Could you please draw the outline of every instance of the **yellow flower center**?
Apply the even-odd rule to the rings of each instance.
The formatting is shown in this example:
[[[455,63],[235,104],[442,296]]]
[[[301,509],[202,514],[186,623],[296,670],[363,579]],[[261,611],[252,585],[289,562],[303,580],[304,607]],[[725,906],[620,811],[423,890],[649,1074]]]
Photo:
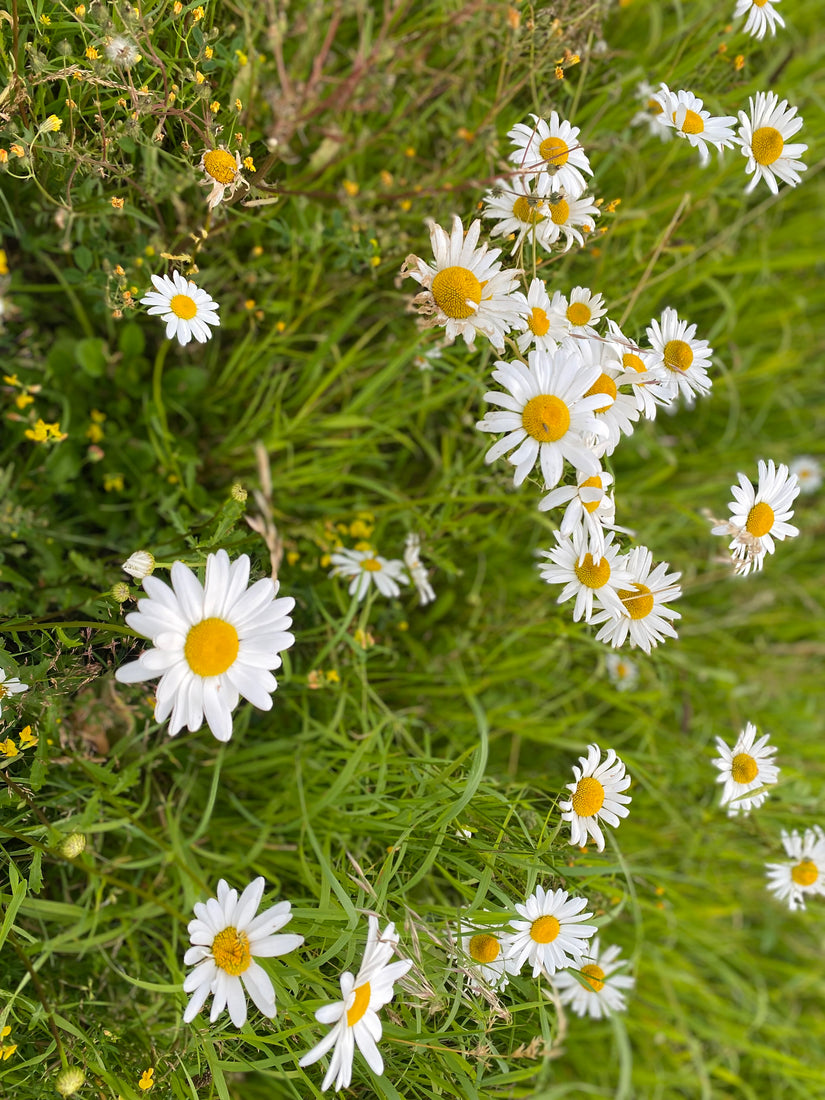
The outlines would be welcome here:
[[[526,196],[521,196],[515,200],[513,207],[513,215],[520,221],[531,225],[535,225],[544,220],[545,216],[539,208],[544,204],[543,200],[531,199]]]
[[[469,946],[469,954],[474,960],[483,964],[488,964],[494,961],[500,953],[500,945],[496,937],[489,934],[480,933],[473,936],[470,941]]]
[[[566,312],[567,319],[574,325],[586,325],[590,320],[592,316],[592,312],[589,306],[582,302],[572,302],[569,306]]]
[[[184,647],[185,658],[192,672],[199,676],[208,677],[220,675],[228,669],[236,660],[239,650],[239,641],[237,632],[234,626],[222,619],[213,617],[203,620],[191,627],[187,635]]]
[[[819,873],[816,865],[811,859],[805,859],[791,869],[791,875],[792,879],[797,885],[804,886],[810,886],[817,880]]]
[[[449,317],[456,319],[465,319],[473,315],[476,311],[468,302],[478,305],[481,301],[482,285],[470,269],[459,266],[452,266],[439,271],[433,278],[431,292],[438,307]]]
[[[369,558],[361,562],[361,568],[366,571],[371,572],[377,572],[381,571],[382,567],[381,563],[376,558]]]
[[[556,917],[549,915],[545,915],[532,922],[530,930],[530,935],[534,942],[545,944],[552,942],[558,935],[560,931],[560,924]]]
[[[371,997],[371,989],[369,981],[355,988],[355,999],[352,1005],[347,1011],[346,1017],[348,1027],[353,1027],[364,1015],[368,1009]]]
[[[766,126],[755,130],[752,138],[751,147],[754,158],[760,165],[769,165],[775,162],[782,154],[784,147],[784,139],[778,130],[772,127]]]
[[[594,589],[602,588],[610,578],[611,569],[606,557],[602,557],[598,564],[594,563],[592,555],[588,552],[581,563],[576,564],[575,569],[576,576],[582,585]]]
[[[628,352],[623,355],[622,359],[623,367],[626,369],[631,369],[642,374],[646,370],[645,366],[641,358],[634,353]]]
[[[232,976],[238,976],[246,971],[251,963],[251,955],[248,938],[245,932],[240,932],[234,927],[228,926],[216,935],[212,945],[212,953],[215,962],[219,967]]]
[[[214,180],[224,185],[232,184],[237,174],[237,166],[235,158],[226,150],[216,149],[205,153],[203,160],[204,169]]]
[[[700,115],[693,111],[688,109],[685,115],[684,121],[681,127],[682,132],[688,134],[698,134],[704,131],[704,123]],[[676,122],[676,118],[677,112],[673,112],[673,121]]]
[[[605,973],[597,964],[587,964],[581,968],[580,974],[585,977],[586,983],[594,992],[598,993],[603,989],[605,982],[604,983]]]
[[[194,300],[191,296],[183,294],[176,294],[171,299],[169,304],[173,313],[180,318],[186,320],[190,320],[196,316],[197,312],[197,306]]]
[[[608,395],[615,400],[618,392],[617,387],[613,379],[608,375],[603,373],[590,388],[584,396],[592,396],[598,394],[604,394]],[[604,413],[612,406],[606,405],[595,410],[596,413]]]
[[[758,766],[753,756],[746,753],[739,753],[733,759],[731,767],[731,775],[734,781],[741,784],[748,784],[758,775]]]
[[[524,429],[535,439],[540,442],[556,442],[564,436],[570,426],[570,413],[567,405],[559,398],[553,395],[540,395],[529,399],[522,412],[522,421]]]
[[[567,163],[569,155],[569,149],[564,140],[559,137],[550,136],[541,142],[539,148],[539,156],[544,160],[550,162],[553,166],[560,167]]]
[[[598,813],[604,803],[605,795],[604,787],[597,778],[584,776],[580,779],[575,792],[572,797],[572,804],[574,812],[581,817],[589,817]]]
[[[531,316],[528,319],[528,328],[537,336],[543,336],[548,332],[550,325],[549,319],[546,312],[540,307],[533,307]]]
[[[765,502],[756,503],[750,510],[746,522],[746,529],[748,533],[757,538],[761,537],[769,532],[774,524],[775,514],[770,505]]]
[[[760,8],[765,6],[768,0],[752,0],[755,6]]]
[[[671,370],[678,370],[685,373],[691,365],[694,357],[693,352],[689,344],[681,340],[671,340],[665,345],[664,352],[664,365]]]
[[[600,476],[596,475],[585,480],[578,488],[593,487],[601,489],[603,488]],[[601,502],[599,499],[595,501],[586,503],[583,502],[583,506],[587,512],[592,514],[599,506]]]
[[[4,698],[8,694],[7,689],[3,684],[0,684],[0,700]]]
[[[653,98],[649,99],[647,104],[649,112],[654,115],[658,115],[664,113],[664,109],[658,101]]]
[[[570,208],[568,202],[562,198],[556,203],[550,203],[550,217],[554,224],[559,225],[567,224],[570,212]]]
[[[644,618],[653,610],[655,601],[650,589],[645,584],[634,583],[634,590],[619,590],[618,595],[632,619],[637,620]]]

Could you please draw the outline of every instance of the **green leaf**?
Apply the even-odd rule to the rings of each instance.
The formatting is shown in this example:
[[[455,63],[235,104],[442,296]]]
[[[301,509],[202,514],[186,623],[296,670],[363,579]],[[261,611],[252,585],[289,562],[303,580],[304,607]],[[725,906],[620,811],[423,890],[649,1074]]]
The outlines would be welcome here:
[[[107,363],[106,344],[101,338],[89,337],[78,341],[74,350],[75,359],[78,365],[89,375],[96,378],[103,375]]]

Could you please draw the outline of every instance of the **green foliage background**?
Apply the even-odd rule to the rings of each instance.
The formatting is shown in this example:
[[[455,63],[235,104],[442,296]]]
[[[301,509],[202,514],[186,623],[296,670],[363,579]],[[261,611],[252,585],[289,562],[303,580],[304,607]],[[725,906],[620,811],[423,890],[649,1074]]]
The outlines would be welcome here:
[[[504,3],[249,3],[150,7],[89,5],[86,13],[31,0],[0,19],[1,148],[25,147],[0,167],[0,230],[11,273],[3,279],[2,362],[36,398],[21,411],[6,384],[0,463],[0,601],[3,667],[33,687],[3,712],[5,738],[31,722],[38,748],[1,763],[0,1023],[11,1025],[18,1052],[0,1065],[0,1096],[46,1097],[63,1060],[87,1067],[86,1096],[137,1098],[141,1071],[154,1065],[159,1096],[264,1098],[319,1096],[320,1066],[302,1072],[296,1060],[321,1034],[312,1012],[337,994],[338,972],[359,963],[367,908],[397,922],[416,967],[385,1016],[384,1077],[356,1063],[354,1095],[397,1097],[812,1097],[825,1083],[821,1014],[822,905],[790,915],[764,891],[764,861],[781,857],[779,829],[811,825],[822,808],[822,496],[798,499],[799,539],[780,546],[761,576],[730,580],[701,509],[723,515],[736,472],[822,450],[823,29],[816,0],[782,3],[788,29],[760,44],[725,24],[731,13],[708,0],[516,5],[517,30]],[[506,156],[506,131],[529,112],[555,109],[581,127],[600,197],[622,200],[605,236],[544,268],[551,287],[599,289],[631,337],[670,304],[716,347],[712,397],[639,429],[616,451],[617,519],[684,575],[680,639],[643,658],[638,691],[618,695],[605,676],[604,649],[536,577],[534,551],[549,544],[554,516],[537,513],[538,486],[514,490],[506,464],[483,466],[488,442],[475,429],[494,356],[455,345],[423,373],[413,362],[424,346],[395,277],[407,252],[428,253],[425,218],[469,217]],[[283,541],[282,593],[296,596],[295,635],[270,714],[239,708],[232,743],[221,747],[205,729],[170,740],[152,721],[150,690],[115,688],[112,672],[135,644],[109,591],[134,548],[199,564],[217,546],[251,554],[258,576],[270,572],[270,554],[230,491],[236,481],[248,488],[247,516],[260,512],[260,442],[272,473],[272,518]],[[468,995],[449,956],[449,934],[461,912],[504,908],[542,882],[581,892],[631,960],[638,983],[625,1016],[598,1024],[561,1017],[531,978],[515,979],[497,1006]],[[271,1023],[254,1014],[240,1037],[226,1020],[183,1026],[182,961],[191,909],[224,876],[239,887],[263,873],[271,899],[289,897],[306,948],[270,967],[281,1007]],[[685,142],[662,143],[630,125],[639,80],[691,88],[720,114],[736,114],[754,91],[772,88],[801,108],[809,168],[799,189],[744,197],[744,159],[734,150],[703,171]],[[355,608],[321,562],[336,527],[372,512],[378,551],[396,557],[410,528],[422,531],[439,599],[420,610],[414,596]],[[601,855],[569,848],[554,803],[589,741],[618,750],[634,779],[632,812]],[[167,347],[160,324],[128,307],[167,266],[160,253],[193,257],[199,283],[221,303],[222,328],[205,347]],[[729,821],[716,805],[713,737],[733,738],[747,719],[773,734],[783,772],[776,792],[751,819]],[[237,146],[260,184],[208,218],[197,165],[207,137]],[[84,55],[117,31],[136,37],[143,57],[127,72]],[[36,418],[59,422],[68,439],[46,447],[23,437]],[[78,831],[88,839],[82,856],[63,858],[60,843]],[[336,669],[342,682],[311,691],[309,672]],[[559,82],[553,72],[566,46],[583,57]],[[105,414],[102,440],[89,440],[93,409]],[[50,112],[64,120],[60,133],[36,134]],[[355,628],[371,631],[376,644],[364,651]]]

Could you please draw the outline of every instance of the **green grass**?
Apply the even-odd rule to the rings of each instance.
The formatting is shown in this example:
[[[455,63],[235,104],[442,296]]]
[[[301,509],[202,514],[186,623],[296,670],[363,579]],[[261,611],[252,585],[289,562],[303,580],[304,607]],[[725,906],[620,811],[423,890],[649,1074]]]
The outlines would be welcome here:
[[[505,4],[397,3],[386,21],[378,4],[301,1],[272,27],[264,4],[212,5],[201,22],[164,4],[117,22],[138,37],[144,57],[128,75],[83,57],[109,30],[101,14],[23,2],[0,25],[0,56],[9,84],[0,148],[29,143],[52,111],[64,128],[37,138],[33,155],[0,165],[0,231],[9,262],[0,353],[36,400],[20,411],[6,385],[0,460],[0,662],[33,687],[4,711],[2,739],[31,723],[39,746],[1,764],[0,1019],[19,1049],[0,1065],[0,1097],[49,1097],[62,1063],[86,1067],[85,1097],[267,1098],[319,1096],[322,1066],[298,1069],[298,1057],[322,1035],[313,1011],[338,996],[338,973],[359,964],[368,909],[396,923],[415,968],[384,1015],[386,1075],[377,1079],[356,1059],[353,1095],[391,1097],[789,1098],[818,1096],[825,1080],[821,1019],[821,904],[790,914],[764,890],[764,862],[781,858],[779,830],[813,824],[821,807],[822,495],[798,498],[799,539],[780,545],[760,576],[730,580],[701,509],[723,515],[738,470],[755,477],[757,459],[823,453],[822,157],[825,41],[815,0],[783,4],[789,28],[761,45],[726,26],[718,4],[634,0],[627,8],[571,2],[535,12],[512,31]],[[544,268],[551,288],[593,287],[633,337],[670,304],[715,346],[712,396],[636,431],[614,454],[618,520],[684,575],[678,639],[643,657],[638,690],[619,695],[605,676],[605,649],[536,576],[534,551],[549,546],[557,514],[537,513],[537,483],[515,490],[506,463],[483,465],[489,438],[476,431],[494,355],[455,345],[426,373],[413,364],[424,344],[394,278],[407,253],[429,254],[425,218],[470,217],[507,153],[506,131],[530,112],[555,109],[581,127],[599,197],[622,200],[605,236]],[[259,443],[271,466],[273,519],[286,550],[281,592],[295,596],[296,647],[287,653],[273,711],[236,710],[233,741],[221,747],[205,729],[170,740],[152,719],[151,690],[115,685],[112,673],[134,645],[110,590],[133,549],[199,564],[216,547],[251,554],[257,576],[270,572],[269,548],[242,518],[259,514]],[[491,1006],[459,982],[449,946],[459,914],[504,909],[540,882],[587,895],[606,941],[621,944],[638,981],[624,1015],[600,1024],[562,1016],[525,973]],[[280,1007],[273,1022],[253,1013],[241,1036],[224,1017],[183,1026],[182,961],[192,909],[224,877],[239,888],[262,873],[270,901],[289,897],[305,948],[269,965]],[[809,168],[799,189],[744,196],[744,158],[732,150],[704,171],[685,142],[662,143],[629,126],[640,79],[694,89],[718,113],[735,114],[755,90],[772,87],[801,109]],[[399,556],[407,530],[421,530],[439,598],[422,610],[413,596],[355,607],[320,562],[335,529],[370,511],[379,552]],[[634,779],[631,812],[602,854],[570,848],[555,803],[577,757],[591,740],[618,750]],[[221,303],[222,328],[205,348],[166,347],[157,322],[123,305],[123,289],[140,298],[167,253],[195,258],[198,282]],[[713,737],[732,739],[747,719],[773,734],[783,774],[768,803],[747,820],[728,820],[716,804]],[[213,123],[239,131],[273,203],[219,207],[209,221],[195,166]],[[321,29],[341,15],[321,80],[311,74]],[[69,435],[49,448],[23,437],[38,416]],[[552,74],[565,46],[583,57],[561,83]],[[341,683],[310,690],[309,672],[336,669]],[[86,851],[69,860],[59,850],[70,833],[86,837]],[[105,413],[102,437],[90,453],[92,409]],[[158,1084],[145,1095],[136,1083],[151,1065]],[[359,625],[376,639],[366,652],[353,637]]]

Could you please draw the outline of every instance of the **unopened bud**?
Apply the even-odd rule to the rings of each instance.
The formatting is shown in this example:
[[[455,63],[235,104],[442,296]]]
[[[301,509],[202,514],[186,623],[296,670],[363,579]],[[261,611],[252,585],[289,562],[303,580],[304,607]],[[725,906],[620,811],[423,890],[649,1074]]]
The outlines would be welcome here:
[[[85,1082],[85,1074],[81,1068],[75,1066],[64,1069],[58,1076],[55,1083],[55,1087],[58,1093],[64,1097],[68,1097],[74,1094],[82,1087]]]
[[[110,594],[115,601],[122,604],[130,598],[131,594],[128,584],[122,582],[118,582],[111,587]]]
[[[67,859],[75,859],[82,854],[86,846],[86,839],[84,835],[80,833],[73,833],[64,839],[59,849],[62,856]]]
[[[132,554],[123,564],[121,568],[135,579],[140,580],[152,574],[155,566],[155,558],[149,551],[141,550]]]
[[[233,500],[243,503],[247,500],[248,494],[246,489],[239,483],[234,483],[231,488],[231,496]]]

